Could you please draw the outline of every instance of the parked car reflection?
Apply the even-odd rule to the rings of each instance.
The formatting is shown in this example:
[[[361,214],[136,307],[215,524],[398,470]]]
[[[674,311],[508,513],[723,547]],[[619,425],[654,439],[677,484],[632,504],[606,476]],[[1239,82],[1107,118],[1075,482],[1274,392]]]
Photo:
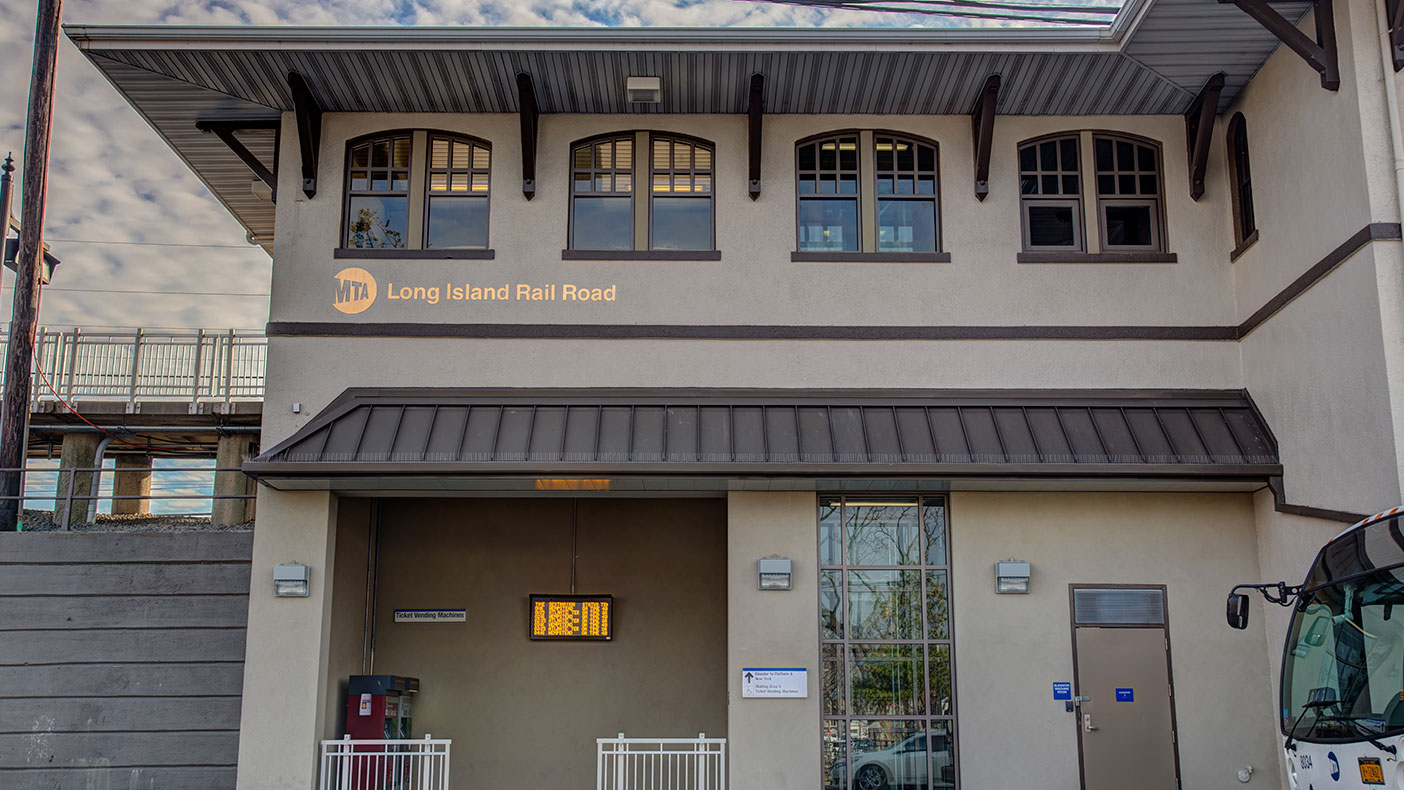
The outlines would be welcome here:
[[[919,788],[954,788],[954,767],[948,732],[936,732],[929,735],[930,763],[935,780],[928,784],[927,763],[928,734],[919,733],[885,748],[879,748],[871,739],[854,739],[850,746],[853,759],[853,790],[915,790]],[[833,762],[826,778],[826,788],[847,788],[847,760],[840,759]]]

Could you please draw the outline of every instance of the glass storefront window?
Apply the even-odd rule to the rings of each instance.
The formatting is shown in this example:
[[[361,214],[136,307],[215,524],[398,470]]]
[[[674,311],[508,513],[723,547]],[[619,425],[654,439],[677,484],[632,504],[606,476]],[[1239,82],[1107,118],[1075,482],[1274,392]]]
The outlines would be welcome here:
[[[882,788],[955,788],[956,775],[948,531],[943,497],[823,497],[819,504],[822,731],[822,770],[827,790],[878,790]]]

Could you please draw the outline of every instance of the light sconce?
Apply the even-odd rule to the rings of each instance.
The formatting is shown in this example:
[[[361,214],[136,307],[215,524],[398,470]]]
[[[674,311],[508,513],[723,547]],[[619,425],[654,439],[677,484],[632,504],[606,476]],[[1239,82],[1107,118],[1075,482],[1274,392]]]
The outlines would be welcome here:
[[[308,597],[310,593],[310,569],[307,565],[296,563],[275,565],[273,572],[274,590],[275,597]]]
[[[626,78],[626,98],[629,103],[643,103],[656,104],[661,103],[661,77],[655,76],[631,76]]]
[[[771,555],[772,557],[757,559],[757,590],[790,590],[792,586],[792,563],[790,559]]]
[[[1000,561],[995,563],[995,575],[996,579],[995,592],[999,594],[1028,594],[1030,590],[1031,566],[1029,562],[1011,559],[1007,561]]]

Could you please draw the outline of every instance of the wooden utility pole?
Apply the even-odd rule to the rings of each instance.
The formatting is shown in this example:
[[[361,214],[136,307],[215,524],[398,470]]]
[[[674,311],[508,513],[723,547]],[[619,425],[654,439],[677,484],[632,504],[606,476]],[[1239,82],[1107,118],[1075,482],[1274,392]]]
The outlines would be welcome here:
[[[57,50],[60,32],[61,0],[39,0],[24,150],[21,213],[17,269],[5,367],[3,399],[0,403],[0,471],[0,481],[0,497],[14,497],[0,500],[0,531],[16,531],[22,502],[23,474],[19,471],[26,461],[26,453],[33,352],[37,327],[40,282],[43,269],[42,227],[44,223]]]

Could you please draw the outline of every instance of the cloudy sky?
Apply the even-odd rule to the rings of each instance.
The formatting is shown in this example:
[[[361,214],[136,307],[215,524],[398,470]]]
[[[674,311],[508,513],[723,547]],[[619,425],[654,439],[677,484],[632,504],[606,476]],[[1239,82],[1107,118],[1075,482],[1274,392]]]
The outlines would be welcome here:
[[[61,43],[45,237],[63,264],[53,284],[44,291],[40,322],[46,326],[262,329],[267,317],[270,258],[260,249],[247,244],[238,224],[65,38]],[[932,17],[843,11],[831,12],[740,0],[69,0],[64,3],[64,22],[124,24],[479,25],[732,25],[803,26],[958,25]],[[0,156],[8,149],[21,159],[36,5],[33,0],[0,0],[0,105],[10,109],[0,125]],[[9,320],[13,275],[6,270],[0,292],[0,322]],[[16,172],[15,211],[19,211],[19,176]]]

